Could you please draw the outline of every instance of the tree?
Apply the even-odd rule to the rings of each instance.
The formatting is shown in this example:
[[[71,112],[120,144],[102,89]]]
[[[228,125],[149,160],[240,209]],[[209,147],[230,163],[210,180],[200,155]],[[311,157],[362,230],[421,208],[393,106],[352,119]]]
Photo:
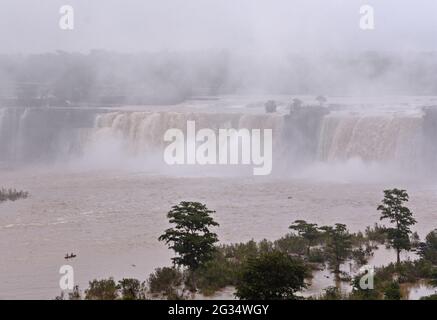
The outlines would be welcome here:
[[[400,264],[400,252],[403,250],[411,250],[411,243],[409,235],[413,232],[409,228],[417,222],[413,217],[413,214],[408,207],[404,206],[404,203],[409,201],[409,197],[406,190],[394,189],[384,190],[384,199],[382,200],[382,204],[377,207],[377,210],[381,212],[380,220],[387,219],[395,226],[392,228],[387,228],[388,238],[391,246],[396,250],[397,256],[397,263]]]
[[[303,101],[297,98],[294,98],[290,106],[290,114],[294,113],[292,112],[300,111],[303,105]]]
[[[265,103],[265,107],[266,113],[272,113],[276,112],[277,106],[275,101],[274,100],[270,100]]]
[[[157,268],[154,273],[150,274],[148,281],[150,293],[153,295],[160,295],[165,296],[169,299],[179,299],[178,289],[181,285],[183,280],[183,276],[181,272],[175,268],[163,267],[165,268]]]
[[[242,270],[236,285],[236,296],[241,299],[250,300],[267,300],[290,299],[297,299],[296,292],[306,287],[304,280],[307,275],[307,269],[301,261],[294,259],[287,255],[278,251],[265,253],[257,257],[248,259],[242,266]]]
[[[112,277],[108,279],[94,280],[89,282],[89,288],[85,292],[85,300],[114,300],[118,298],[118,287]]]
[[[336,275],[340,274],[340,265],[347,260],[350,256],[352,252],[352,240],[351,242],[352,235],[348,231],[346,225],[336,223],[335,227],[329,226],[325,226],[318,228],[325,232],[326,240],[326,252],[330,266],[332,267]]]
[[[387,300],[401,300],[402,297],[400,287],[398,282],[394,281],[385,289],[384,294],[384,298]]]
[[[426,236],[425,241],[426,242],[420,243],[418,252],[419,254],[422,258],[427,260],[436,265],[437,265],[437,229],[432,231]]]
[[[171,210],[167,215],[170,223],[175,224],[174,228],[167,229],[164,234],[159,237],[159,241],[165,241],[169,248],[173,249],[178,256],[171,259],[177,265],[187,267],[190,271],[194,271],[206,262],[212,259],[215,248],[214,244],[219,241],[217,235],[209,230],[209,227],[219,225],[210,215],[216,212],[208,209],[205,205],[198,202],[181,202],[179,205],[173,206]]]
[[[342,294],[339,288],[338,288],[334,286],[330,286],[324,289],[323,288],[324,294],[319,298],[322,300],[342,300]]]
[[[303,220],[296,220],[293,224],[289,226],[289,229],[295,230],[299,236],[303,238],[307,243],[307,254],[309,257],[311,247],[317,244],[317,241],[320,237],[320,232],[317,227],[317,224],[312,224],[307,222]]]
[[[145,298],[145,289],[144,284],[142,284],[139,280],[131,278],[123,278],[123,279],[119,281],[118,287],[120,291],[121,295],[122,300],[144,300]]]

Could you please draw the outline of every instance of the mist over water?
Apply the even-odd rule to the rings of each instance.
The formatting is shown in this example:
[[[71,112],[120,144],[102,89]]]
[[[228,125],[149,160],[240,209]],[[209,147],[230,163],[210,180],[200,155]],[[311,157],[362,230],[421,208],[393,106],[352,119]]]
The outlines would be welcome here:
[[[265,114],[261,98],[234,96],[223,96],[208,100],[191,100],[181,104],[166,106],[164,110],[157,106],[137,106],[118,108],[18,108],[14,107],[0,108],[0,144],[3,150],[0,159],[4,166],[53,165],[79,169],[121,169],[129,171],[142,171],[168,174],[211,175],[223,174],[228,175],[251,174],[244,166],[184,165],[170,166],[164,162],[164,150],[170,144],[164,141],[165,131],[174,128],[186,132],[187,121],[195,121],[196,129],[209,128],[215,130],[228,128],[241,129],[273,129],[273,177],[293,179],[309,178],[313,180],[372,181],[395,180],[399,178],[410,180],[433,179],[432,171],[437,154],[433,144],[435,114],[434,109],[428,106],[436,102],[433,97],[414,98],[402,97],[389,101],[374,102],[363,105],[361,98],[332,98],[333,102],[322,111],[310,106],[295,114],[289,114],[288,102],[292,97],[277,97],[278,111],[273,114]],[[313,97],[306,97],[309,105]]]
[[[0,298],[52,298],[59,293],[59,266],[65,263],[65,252],[76,252],[79,259],[73,260],[77,282],[84,289],[91,279],[113,276],[117,279],[135,277],[141,279],[155,268],[170,265],[171,252],[156,239],[169,226],[165,214],[179,201],[200,201],[216,212],[220,242],[225,243],[278,238],[289,232],[288,225],[299,218],[321,225],[344,223],[354,232],[380,221],[376,207],[382,196],[382,190],[395,187],[408,189],[418,223],[414,228],[422,237],[435,227],[437,199],[437,41],[437,2],[425,0],[370,0],[365,2],[375,8],[375,29],[363,31],[359,26],[361,0],[240,0],[236,1],[216,0],[143,0],[68,1],[74,9],[74,29],[66,31],[59,28],[60,10],[65,1],[2,0],[0,16],[0,186],[28,190],[30,198],[0,204]],[[164,161],[165,133],[170,129],[187,130],[187,121],[194,121],[197,129],[271,129],[273,133],[273,167],[270,176],[253,176],[253,165],[169,165]],[[265,104],[269,100],[277,103],[275,112],[267,112]],[[371,263],[389,263],[387,255],[375,258]],[[318,292],[328,281],[324,278],[314,286]],[[303,103],[296,108],[295,99]]]

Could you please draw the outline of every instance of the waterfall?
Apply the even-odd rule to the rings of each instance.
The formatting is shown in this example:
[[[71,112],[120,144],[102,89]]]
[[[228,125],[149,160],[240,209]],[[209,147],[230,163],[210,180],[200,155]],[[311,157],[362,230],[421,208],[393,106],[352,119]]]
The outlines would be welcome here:
[[[383,112],[377,111],[347,112],[343,110],[327,112],[309,108],[291,115],[278,113],[269,114],[249,112],[207,112],[203,110],[191,112],[161,111],[132,111],[122,110],[57,108],[0,108],[0,162],[26,163],[64,161],[93,154],[98,161],[105,162],[117,157],[121,166],[126,159],[136,158],[143,161],[153,157],[162,159],[163,151],[167,144],[163,137],[167,129],[176,128],[185,132],[187,121],[195,121],[197,130],[208,128],[216,131],[227,128],[242,129],[273,129],[273,150],[274,170],[298,171],[304,166],[308,167],[313,163],[339,163],[353,159],[359,159],[364,163],[377,163],[409,169],[415,169],[421,167],[434,168],[437,157],[437,149],[434,145],[437,134],[437,114],[433,108],[423,111],[419,108],[411,112],[397,111]]]
[[[392,161],[402,165],[417,165],[421,158],[423,147],[423,116],[418,116],[390,115],[352,116],[348,115],[334,116],[329,115],[324,118],[320,133],[317,157],[319,161],[331,161],[346,160],[352,158],[359,158],[365,161],[386,162]]]
[[[122,146],[122,150],[132,156],[146,156],[148,152],[161,151],[165,148],[165,143],[163,138],[166,130],[174,128],[184,131],[186,130],[187,121],[195,121],[197,130],[204,128],[209,128],[217,131],[224,128],[245,129],[273,129],[274,146],[281,147],[280,141],[283,121],[283,117],[276,115],[252,115],[232,113],[226,114],[204,113],[151,112],[120,112],[97,115],[95,123],[95,128],[90,133],[88,143],[95,145],[97,141],[108,140],[115,141]]]
[[[65,158],[70,157],[72,153],[77,151],[80,144],[78,140],[82,128],[90,128],[96,111],[90,110],[58,109],[42,108],[26,108],[13,107],[9,108],[0,108],[0,161],[14,164],[38,162],[52,162],[61,157]]]

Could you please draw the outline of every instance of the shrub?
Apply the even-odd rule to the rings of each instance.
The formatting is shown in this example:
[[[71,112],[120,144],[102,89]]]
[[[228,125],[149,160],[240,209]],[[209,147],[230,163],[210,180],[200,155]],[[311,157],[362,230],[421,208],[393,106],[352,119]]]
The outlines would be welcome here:
[[[433,294],[433,295],[422,297],[421,296],[420,300],[437,300],[437,294]]]
[[[144,283],[142,284],[139,280],[130,278],[123,278],[123,279],[119,281],[119,285],[118,286],[120,291],[121,297],[124,300],[141,300],[145,299],[145,287]]]
[[[238,270],[239,268],[239,264],[233,263],[228,259],[224,256],[223,252],[219,251],[216,254],[213,260],[210,261],[196,271],[195,277],[197,286],[204,295],[210,295],[227,286],[235,285],[237,281]]]
[[[266,253],[258,257],[249,259],[243,264],[236,288],[236,296],[241,299],[253,300],[294,299],[298,298],[294,293],[306,287],[304,280],[308,274],[307,269],[302,262],[278,251]]]
[[[155,269],[155,272],[150,275],[148,281],[149,289],[152,294],[156,296],[161,295],[165,296],[169,298],[175,298],[178,296],[177,293],[178,288],[181,286],[183,279],[183,275],[180,271],[175,268],[164,267]]]
[[[376,242],[382,244],[386,243],[388,239],[387,229],[383,226],[378,225],[378,223],[375,223],[373,228],[372,228],[368,226],[365,230],[365,237],[370,241]]]
[[[425,242],[420,244],[419,247],[419,253],[423,259],[425,259],[436,265],[437,265],[437,229],[432,231],[426,236],[425,241]]]
[[[400,287],[398,282],[394,281],[385,289],[384,294],[384,299],[387,300],[400,300],[401,298],[401,294]]]
[[[334,286],[331,286],[324,289],[324,294],[320,296],[319,300],[342,300],[343,298],[340,289]]]
[[[288,234],[283,237],[275,241],[274,244],[275,249],[288,254],[294,254],[302,256],[306,255],[308,251],[307,248],[307,241],[301,237],[292,234]],[[310,253],[311,255],[311,250]]]
[[[94,280],[89,282],[89,288],[85,292],[85,300],[114,300],[118,298],[118,287],[112,277],[108,279],[98,280]]]

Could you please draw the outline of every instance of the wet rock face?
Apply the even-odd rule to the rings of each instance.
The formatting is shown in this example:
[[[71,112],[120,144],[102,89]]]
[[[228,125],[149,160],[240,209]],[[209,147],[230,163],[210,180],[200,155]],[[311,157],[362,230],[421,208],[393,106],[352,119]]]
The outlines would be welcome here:
[[[319,142],[320,131],[322,126],[323,118],[329,113],[329,109],[324,107],[314,106],[303,107],[301,103],[295,102],[290,109],[290,115],[285,116],[284,121],[283,139],[287,146],[287,156],[295,162],[298,163],[303,163],[315,160],[317,157]]]

